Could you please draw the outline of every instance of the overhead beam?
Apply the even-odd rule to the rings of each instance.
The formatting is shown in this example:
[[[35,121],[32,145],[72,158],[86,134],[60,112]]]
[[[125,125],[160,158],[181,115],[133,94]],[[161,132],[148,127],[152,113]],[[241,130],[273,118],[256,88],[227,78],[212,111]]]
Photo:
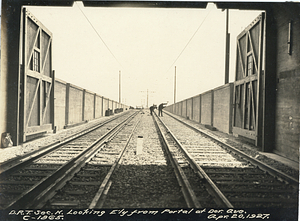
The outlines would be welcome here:
[[[206,8],[208,3],[204,1],[183,1],[185,0],[177,1],[172,1],[168,0],[168,1],[135,0],[128,1],[124,0],[115,0],[111,1],[107,0],[81,0],[85,6],[90,7],[141,7],[164,8]],[[250,10],[266,10],[270,8],[270,5],[279,4],[281,2],[275,3],[277,2],[229,2],[223,1],[225,2],[211,2],[216,4],[217,8],[222,9],[229,9]],[[76,0],[18,0],[13,1],[18,2],[22,5],[43,6],[72,6]],[[293,2],[288,3],[293,5]]]
[[[139,7],[162,8],[206,8],[208,3],[204,1],[167,1],[135,0],[128,1],[124,0],[115,0],[111,1],[105,0],[81,0],[86,7]],[[222,9],[229,9],[250,10],[265,10],[269,8],[271,4],[277,4],[273,2],[211,2],[216,4],[217,8]],[[20,0],[22,5],[45,6],[72,6],[76,0]]]
[[[267,3],[269,2],[215,2],[217,8],[222,9],[230,9],[247,10],[265,10],[270,7],[270,4],[274,4],[274,2],[270,3],[272,2]]]
[[[73,6],[74,1],[66,0],[21,0],[22,4],[22,5],[41,6]]]
[[[91,7],[146,7],[169,8],[206,8],[208,2],[196,1],[139,1],[141,0],[134,1],[116,0],[112,1],[102,0],[82,0],[84,6]],[[21,0],[23,5],[46,6],[71,6],[73,5],[75,1],[73,0]]]
[[[131,1],[117,0],[113,1],[91,0],[82,0],[84,6],[93,7],[108,7],[112,6],[117,7],[148,7],[167,8],[206,8],[208,2],[194,1]]]

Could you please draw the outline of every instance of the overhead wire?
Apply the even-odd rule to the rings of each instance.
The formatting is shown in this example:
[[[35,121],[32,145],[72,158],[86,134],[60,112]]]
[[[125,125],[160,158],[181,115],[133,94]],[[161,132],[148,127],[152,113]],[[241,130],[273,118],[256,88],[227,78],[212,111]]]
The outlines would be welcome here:
[[[211,8],[210,10],[205,17],[196,30],[187,43],[180,53],[170,67],[167,71],[168,72],[170,70],[180,57],[190,43],[199,30],[206,19],[212,10]]]
[[[89,19],[83,11],[77,4],[77,1],[76,3],[77,7],[79,8],[81,12],[89,23],[93,29],[96,33],[97,35],[106,47],[108,50],[112,55],[119,65],[122,67],[122,65],[110,49],[99,33]],[[177,61],[185,50],[190,43],[201,27],[205,21],[212,10],[212,8],[207,14],[194,33],[189,40],[185,46],[181,51],[168,70],[169,71]]]
[[[99,33],[96,29],[92,23],[81,8],[78,5],[76,1],[76,4],[79,9],[84,16],[95,32],[100,39],[111,54],[120,66],[122,67],[122,65],[114,54],[110,49]],[[168,72],[173,66],[177,61],[183,53],[193,39],[203,24],[209,15],[212,10],[211,8],[210,10],[202,21],[199,25],[195,32],[194,33],[184,47],[179,54],[170,67],[167,71]]]
[[[83,11],[77,4],[77,1],[76,3],[77,7],[79,8],[81,12],[89,23],[93,29],[96,33],[97,35],[106,47],[108,50],[112,55],[119,65],[122,67],[122,65],[110,49],[103,39],[100,35],[99,33],[91,22]]]

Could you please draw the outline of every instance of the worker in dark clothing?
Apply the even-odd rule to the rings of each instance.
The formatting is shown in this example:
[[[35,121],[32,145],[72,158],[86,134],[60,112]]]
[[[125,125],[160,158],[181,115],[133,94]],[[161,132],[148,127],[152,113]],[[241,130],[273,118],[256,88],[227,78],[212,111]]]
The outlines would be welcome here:
[[[158,108],[159,112],[159,116],[163,116],[162,111],[163,107],[164,109],[166,104],[167,106],[168,101],[167,103],[161,103]]]
[[[153,111],[158,108],[157,107],[157,106],[153,104],[150,108],[150,113],[152,116]]]

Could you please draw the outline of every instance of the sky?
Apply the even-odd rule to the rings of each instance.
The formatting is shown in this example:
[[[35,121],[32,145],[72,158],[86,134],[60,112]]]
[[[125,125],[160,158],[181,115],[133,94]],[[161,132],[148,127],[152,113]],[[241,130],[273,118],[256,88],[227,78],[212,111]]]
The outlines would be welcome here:
[[[224,84],[225,62],[225,36],[226,12],[216,8],[213,3],[209,3],[206,9],[135,8],[115,7],[84,7],[82,2],[75,2],[73,7],[41,7],[31,6],[27,7],[31,13],[47,27],[53,33],[53,67],[57,78],[78,86],[113,100],[119,101],[119,76],[121,76],[121,103],[132,106],[149,106],[163,102],[174,103],[174,87],[175,67],[176,65],[176,102],[191,97],[220,86]],[[230,56],[230,82],[234,80],[236,39],[239,33],[251,23],[261,12],[255,11],[229,10]]]

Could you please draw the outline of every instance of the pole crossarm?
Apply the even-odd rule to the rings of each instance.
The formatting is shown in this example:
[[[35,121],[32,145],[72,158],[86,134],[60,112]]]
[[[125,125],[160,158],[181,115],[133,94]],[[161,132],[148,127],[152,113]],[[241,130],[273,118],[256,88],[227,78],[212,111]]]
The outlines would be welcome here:
[[[147,107],[146,105],[147,109],[149,107],[148,103],[149,97],[149,93],[155,93],[155,91],[149,91],[147,88],[147,91],[141,91],[139,92],[146,93],[147,93]]]

